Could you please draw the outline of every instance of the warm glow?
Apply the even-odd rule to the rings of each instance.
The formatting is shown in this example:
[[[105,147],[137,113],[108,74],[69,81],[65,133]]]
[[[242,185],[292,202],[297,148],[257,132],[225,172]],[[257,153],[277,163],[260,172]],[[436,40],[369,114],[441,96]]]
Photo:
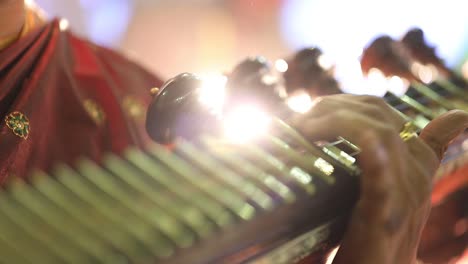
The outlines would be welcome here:
[[[253,139],[266,132],[272,119],[267,114],[260,109],[254,106],[249,105],[247,106],[243,106],[236,108],[229,112],[227,114],[224,119],[224,133],[226,138],[230,141],[234,143],[244,143]]]
[[[460,258],[462,259],[458,259],[454,264],[468,264],[468,249],[466,250],[465,251],[462,257]]]
[[[328,70],[333,67],[333,63],[331,59],[327,56],[323,54],[321,54],[318,58],[318,63],[323,69]]]
[[[288,69],[288,64],[285,60],[281,59],[279,59],[275,61],[275,69],[279,72],[283,73],[287,71]]]
[[[221,114],[224,103],[225,87],[227,80],[226,76],[219,74],[206,74],[202,76],[203,84],[199,91],[199,101],[205,105],[216,114]]]
[[[341,88],[345,93],[358,94],[374,95],[375,96],[382,97],[386,92],[386,88],[382,86],[376,85],[371,85],[367,77],[363,73],[361,67],[360,61],[357,59],[353,59],[351,60],[346,60],[340,63],[336,64],[335,70],[337,78],[343,85]]]
[[[398,96],[401,96],[405,94],[409,86],[409,82],[406,79],[395,76],[386,77],[383,72],[375,68],[371,68],[367,76],[367,84],[370,89],[384,89],[385,91],[389,91],[393,93]]]
[[[336,247],[328,256],[327,259],[326,264],[332,264],[335,257],[339,248],[340,247]]]
[[[373,68],[371,69],[370,69],[367,75],[367,84],[369,88],[367,89],[381,89],[386,91],[388,83],[387,79],[383,73],[378,69],[374,68]]]
[[[67,30],[69,28],[69,24],[68,20],[64,19],[60,19],[59,26],[60,30],[63,31]]]
[[[397,76],[393,76],[387,79],[388,85],[388,90],[398,96],[401,96],[405,94],[409,86],[409,82],[405,79],[403,79]]]
[[[386,78],[382,71],[376,68],[371,68],[368,73],[367,76],[369,80],[377,82],[383,82],[385,79]]]
[[[432,66],[423,65],[419,63],[416,62],[412,64],[411,69],[414,74],[423,82],[427,84],[433,81],[435,78],[436,71],[434,66],[430,67]]]
[[[264,74],[261,79],[263,84],[268,85],[273,85],[277,83],[278,81],[278,77],[272,74]]]
[[[468,151],[468,139],[465,139],[462,144],[462,148],[464,151]]]
[[[462,76],[466,79],[468,79],[468,61],[464,63],[462,67]]]
[[[299,91],[294,94],[288,98],[287,98],[286,102],[289,107],[294,111],[300,113],[305,113],[309,111],[312,107],[313,103],[312,99],[307,92],[303,91]]]
[[[433,78],[433,80],[437,80],[440,76],[439,76],[440,74],[437,68],[437,67],[432,64],[429,64],[427,67],[429,68],[432,74]]]

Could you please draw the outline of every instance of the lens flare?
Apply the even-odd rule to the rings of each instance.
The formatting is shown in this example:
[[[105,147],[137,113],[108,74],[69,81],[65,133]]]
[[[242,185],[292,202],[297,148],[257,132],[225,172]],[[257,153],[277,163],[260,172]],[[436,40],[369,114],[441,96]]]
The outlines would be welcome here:
[[[333,261],[339,249],[339,247],[337,247],[331,251],[327,258],[327,260],[326,264],[332,264]]]
[[[206,74],[202,76],[203,84],[199,91],[198,97],[199,101],[210,109],[214,114],[221,115],[224,103],[225,95],[225,88],[227,81],[227,77],[223,75],[219,74]]]
[[[324,54],[323,54],[318,57],[318,61],[319,65],[324,69],[327,70],[331,69],[334,65],[334,64],[331,58]]]
[[[305,113],[309,111],[312,107],[313,103],[312,99],[308,93],[304,91],[300,91],[287,98],[286,102],[290,109],[296,112],[301,113]]]
[[[463,64],[462,69],[462,75],[467,81],[468,79],[468,61],[467,61]]]
[[[393,76],[387,79],[388,83],[388,90],[398,96],[401,96],[405,94],[409,86],[409,82],[406,79],[398,77],[399,76]]]
[[[224,134],[227,140],[234,143],[244,143],[250,141],[267,132],[271,121],[271,117],[257,107],[252,105],[247,105],[238,107],[232,110],[227,113],[224,119]]]
[[[412,64],[411,69],[412,72],[421,79],[421,81],[427,84],[431,82],[435,79],[437,78],[438,73],[436,68],[432,65],[424,65],[417,62],[416,62]]]
[[[285,60],[281,59],[279,59],[275,61],[275,68],[278,72],[283,73],[287,71],[288,69],[288,64]]]

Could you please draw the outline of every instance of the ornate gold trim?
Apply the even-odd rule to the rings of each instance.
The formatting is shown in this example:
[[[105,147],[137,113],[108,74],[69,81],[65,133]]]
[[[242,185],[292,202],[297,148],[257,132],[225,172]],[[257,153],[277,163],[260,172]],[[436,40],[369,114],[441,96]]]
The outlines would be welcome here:
[[[139,100],[132,96],[125,96],[122,102],[122,105],[127,115],[135,119],[136,120],[142,120],[144,119],[146,110],[144,106]]]
[[[30,127],[29,120],[26,115],[18,111],[16,111],[9,113],[5,118],[5,122],[7,126],[15,135],[24,139],[27,139],[29,134]]]
[[[83,105],[86,110],[90,116],[95,122],[96,124],[101,125],[103,124],[106,119],[106,115],[102,108],[93,100],[91,99],[87,99],[83,101]]]

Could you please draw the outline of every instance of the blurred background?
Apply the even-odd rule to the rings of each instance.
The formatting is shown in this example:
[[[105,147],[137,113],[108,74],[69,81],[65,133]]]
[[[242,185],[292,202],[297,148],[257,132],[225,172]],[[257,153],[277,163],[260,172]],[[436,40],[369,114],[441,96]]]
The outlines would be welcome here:
[[[409,28],[417,26],[424,30],[428,42],[437,47],[437,52],[450,67],[462,70],[463,63],[468,59],[468,19],[463,1],[455,0],[436,1],[432,0],[395,0],[391,1],[367,0],[340,1],[336,0],[35,0],[51,18],[58,16],[68,19],[71,30],[100,44],[119,50],[165,79],[185,71],[200,73],[216,71],[228,71],[238,62],[247,56],[262,55],[272,61],[289,55],[300,48],[311,46],[319,46],[337,66],[337,78],[343,82],[346,92],[353,92],[353,88],[346,88],[352,74],[358,69],[357,62],[362,50],[368,43],[381,34],[386,34],[399,39]],[[468,65],[464,65],[465,70],[468,75]]]

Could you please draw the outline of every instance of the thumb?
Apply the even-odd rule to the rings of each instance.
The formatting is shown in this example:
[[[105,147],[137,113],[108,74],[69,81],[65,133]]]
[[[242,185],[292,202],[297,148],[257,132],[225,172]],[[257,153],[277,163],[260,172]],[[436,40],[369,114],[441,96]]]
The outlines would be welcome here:
[[[438,117],[429,123],[421,132],[420,137],[423,141],[431,147],[438,157],[440,161],[441,160],[447,148],[451,141],[464,132],[464,130],[468,128],[468,112],[461,110],[452,110]]]

